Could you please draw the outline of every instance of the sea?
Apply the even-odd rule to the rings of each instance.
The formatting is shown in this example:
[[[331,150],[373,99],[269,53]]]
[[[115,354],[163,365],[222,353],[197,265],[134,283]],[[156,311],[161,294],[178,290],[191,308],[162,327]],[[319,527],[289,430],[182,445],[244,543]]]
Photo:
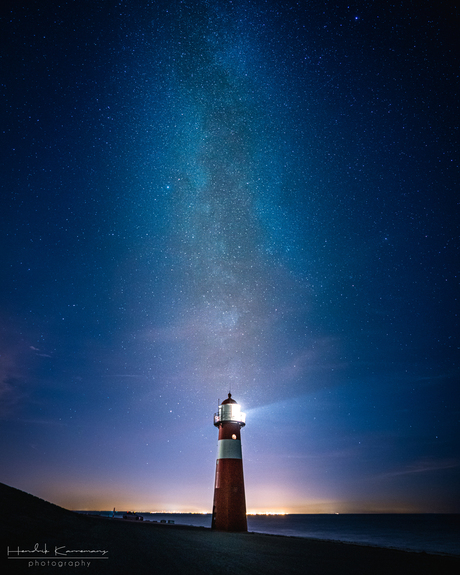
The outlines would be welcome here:
[[[248,531],[252,532],[335,541],[437,554],[460,556],[460,514],[289,514],[284,515],[248,515]],[[153,521],[211,528],[211,514],[161,513],[136,513],[146,521]],[[90,513],[112,517],[113,513],[107,511]],[[125,512],[116,512],[115,517],[122,518]]]

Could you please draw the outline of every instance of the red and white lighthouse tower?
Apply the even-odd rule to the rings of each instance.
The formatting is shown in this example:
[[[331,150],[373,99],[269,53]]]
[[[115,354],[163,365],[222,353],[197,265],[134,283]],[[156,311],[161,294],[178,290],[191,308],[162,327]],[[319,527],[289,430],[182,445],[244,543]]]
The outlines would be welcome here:
[[[212,529],[238,532],[247,531],[247,525],[242,456],[240,430],[245,424],[245,414],[240,411],[240,407],[229,392],[228,397],[218,408],[218,413],[214,415],[214,425],[219,428],[218,445],[218,454],[216,464],[215,487],[212,520]]]

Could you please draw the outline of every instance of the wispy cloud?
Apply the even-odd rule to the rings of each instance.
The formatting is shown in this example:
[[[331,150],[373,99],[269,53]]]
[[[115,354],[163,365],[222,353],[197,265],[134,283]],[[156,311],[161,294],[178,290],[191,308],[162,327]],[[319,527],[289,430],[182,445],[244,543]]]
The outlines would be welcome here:
[[[104,378],[128,378],[145,379],[145,375],[139,374],[105,374],[101,376]]]
[[[55,427],[56,426],[60,427],[63,426],[68,427],[68,423],[58,419],[39,419],[36,418],[32,419],[21,419],[15,420],[19,423],[30,425],[49,426]]]
[[[409,464],[402,468],[387,472],[378,477],[391,477],[431,472],[441,470],[455,468],[460,466],[460,460],[452,458],[446,459],[422,459]]]
[[[1,347],[0,360],[0,417],[6,418],[25,395],[22,384],[23,380],[23,367],[26,363],[25,355],[30,354],[30,351],[19,341],[15,341],[13,337],[7,339],[2,337],[0,343]]]
[[[10,418],[12,414],[17,414],[18,407],[30,397],[30,390],[32,383],[36,385],[33,374],[33,365],[41,361],[34,358],[40,357],[51,358],[52,356],[33,345],[28,345],[20,328],[4,317],[0,317],[0,418]],[[36,339],[29,333],[29,339]]]

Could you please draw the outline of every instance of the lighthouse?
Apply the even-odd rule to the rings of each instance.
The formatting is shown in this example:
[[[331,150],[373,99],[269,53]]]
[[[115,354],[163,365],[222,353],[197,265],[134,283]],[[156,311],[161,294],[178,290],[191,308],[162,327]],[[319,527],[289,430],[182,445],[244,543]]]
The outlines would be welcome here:
[[[240,407],[229,392],[228,397],[218,408],[218,413],[214,415],[214,425],[219,428],[218,443],[218,452],[216,464],[214,498],[212,518],[212,529],[237,532],[247,531],[247,525],[242,456],[240,431],[245,425],[245,414],[240,411]]]

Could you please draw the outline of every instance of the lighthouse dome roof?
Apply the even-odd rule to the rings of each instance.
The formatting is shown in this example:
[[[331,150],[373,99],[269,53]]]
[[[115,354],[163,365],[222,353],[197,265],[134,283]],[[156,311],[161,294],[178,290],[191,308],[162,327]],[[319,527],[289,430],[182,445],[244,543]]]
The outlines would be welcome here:
[[[231,394],[232,393],[228,393],[228,399],[224,400],[222,403],[222,405],[227,404],[237,404],[237,402],[236,401],[232,399]]]

